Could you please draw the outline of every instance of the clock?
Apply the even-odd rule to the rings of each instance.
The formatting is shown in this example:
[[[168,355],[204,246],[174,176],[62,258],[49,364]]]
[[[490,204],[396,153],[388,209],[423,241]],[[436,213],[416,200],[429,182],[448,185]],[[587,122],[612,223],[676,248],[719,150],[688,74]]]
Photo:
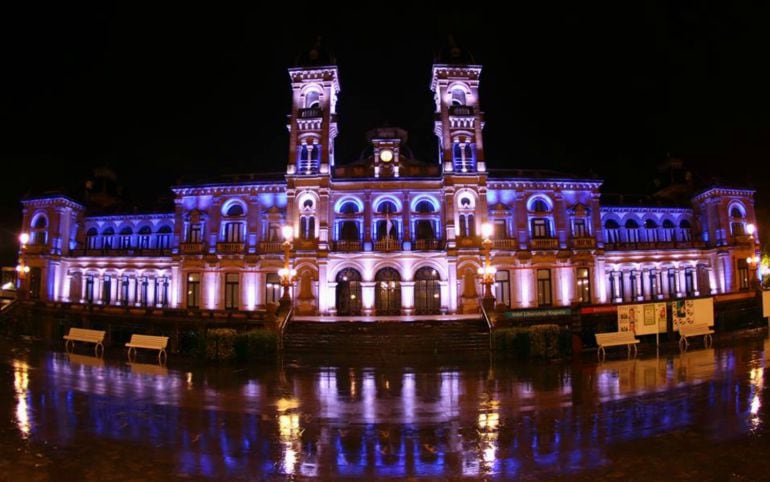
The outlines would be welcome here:
[[[388,149],[385,149],[380,151],[379,155],[380,159],[384,162],[390,162],[393,158],[393,154],[392,150]]]

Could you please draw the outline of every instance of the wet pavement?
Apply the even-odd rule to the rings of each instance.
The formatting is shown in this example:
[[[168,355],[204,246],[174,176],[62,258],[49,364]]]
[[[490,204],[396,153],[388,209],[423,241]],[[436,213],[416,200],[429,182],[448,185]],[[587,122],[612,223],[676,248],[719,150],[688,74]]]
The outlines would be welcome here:
[[[770,343],[764,330],[743,337],[718,340],[714,349],[695,347],[684,353],[673,350],[654,356],[654,347],[646,347],[638,359],[622,359],[621,350],[599,364],[591,356],[574,363],[475,363],[469,366],[393,360],[374,365],[351,362],[329,366],[291,361],[278,366],[193,368],[173,359],[168,369],[152,363],[151,355],[131,365],[121,358],[95,359],[85,347],[73,354],[45,350],[32,341],[0,342],[0,480],[296,480],[386,479],[459,480],[587,480],[599,478],[635,480],[762,480],[770,475],[770,441],[767,428],[768,385],[765,381]]]

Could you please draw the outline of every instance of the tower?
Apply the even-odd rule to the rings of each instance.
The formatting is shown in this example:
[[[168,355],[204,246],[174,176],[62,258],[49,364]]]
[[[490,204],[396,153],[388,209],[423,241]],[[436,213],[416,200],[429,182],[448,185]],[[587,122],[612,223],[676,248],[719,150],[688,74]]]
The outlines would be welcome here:
[[[472,55],[466,50],[460,49],[450,36],[448,47],[441,51],[433,65],[431,86],[436,106],[436,116],[434,126],[434,132],[439,141],[440,160],[445,172],[466,173],[484,172],[485,168],[482,136],[483,116],[480,112],[478,90],[482,66],[474,64]]]
[[[330,166],[334,166],[334,140],[337,134],[336,108],[337,98],[340,89],[337,70],[334,57],[322,48],[319,39],[311,50],[297,58],[297,66],[289,69],[292,91],[292,106],[288,127],[290,134],[288,175],[303,175],[329,174]]]

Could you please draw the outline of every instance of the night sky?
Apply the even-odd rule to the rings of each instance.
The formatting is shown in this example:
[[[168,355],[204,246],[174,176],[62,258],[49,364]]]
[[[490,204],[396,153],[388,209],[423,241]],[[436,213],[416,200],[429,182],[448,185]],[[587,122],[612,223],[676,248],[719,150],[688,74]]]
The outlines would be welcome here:
[[[281,14],[266,14],[255,1],[248,11],[216,5],[142,6],[130,1],[118,6],[19,3],[3,11],[3,140],[0,145],[2,166],[18,166],[23,176],[3,174],[0,189],[0,263],[13,264],[22,195],[58,189],[79,193],[94,167],[108,165],[116,171],[132,204],[147,210],[172,184],[214,178],[223,173],[285,171],[288,146],[286,118],[291,106],[287,67],[321,35],[336,57],[341,77],[337,163],[355,160],[365,146],[364,132],[383,123],[408,129],[410,148],[424,161],[436,160],[436,142],[432,132],[431,62],[450,34],[482,64],[481,103],[486,115],[485,144],[489,168],[543,168],[579,174],[596,174],[605,180],[605,192],[650,193],[659,163],[669,156],[681,158],[699,180],[757,187],[759,208],[770,212],[770,126],[769,9],[695,1],[630,7],[624,2],[593,7],[578,1],[579,9],[562,9],[548,1],[511,4],[506,11],[469,9],[483,2],[464,3],[462,9],[443,3],[377,2],[379,10],[347,9],[343,12],[318,2],[306,5],[294,2]]]

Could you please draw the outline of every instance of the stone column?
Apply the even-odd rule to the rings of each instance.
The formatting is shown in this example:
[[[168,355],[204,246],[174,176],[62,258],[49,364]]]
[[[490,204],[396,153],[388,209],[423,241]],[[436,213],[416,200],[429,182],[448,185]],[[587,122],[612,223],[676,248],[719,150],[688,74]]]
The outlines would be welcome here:
[[[362,311],[365,316],[370,316],[374,313],[375,293],[375,288],[376,282],[372,281],[361,281],[362,291]]]
[[[333,282],[327,282],[323,284],[324,288],[319,288],[323,294],[319,296],[320,303],[321,303],[320,308],[321,314],[328,314],[331,316],[336,316],[336,293],[337,281]]]

